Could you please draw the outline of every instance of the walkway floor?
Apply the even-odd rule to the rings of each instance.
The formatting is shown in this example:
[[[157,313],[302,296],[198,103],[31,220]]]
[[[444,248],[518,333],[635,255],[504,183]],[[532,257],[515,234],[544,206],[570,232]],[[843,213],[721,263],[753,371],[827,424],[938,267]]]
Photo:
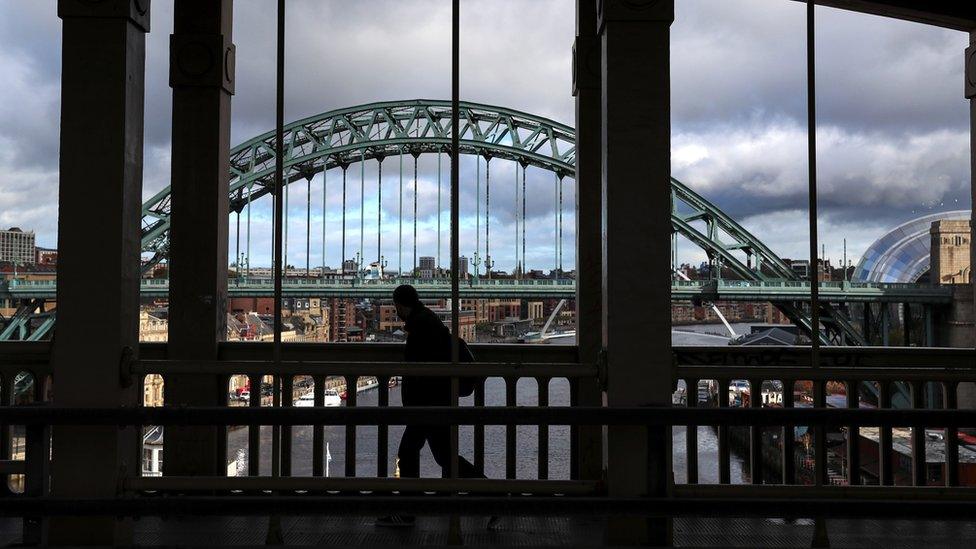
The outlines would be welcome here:
[[[447,518],[420,518],[415,528],[398,530],[375,528],[369,518],[283,517],[281,521],[284,543],[289,546],[386,547],[396,546],[429,547],[447,546]],[[976,538],[976,522],[857,520],[828,520],[827,525],[830,547],[868,549],[930,549],[964,547]],[[484,530],[486,519],[462,518],[463,541],[465,547],[593,547],[601,545],[603,534],[603,521],[597,518],[573,519],[566,517],[505,517],[495,531]],[[674,526],[675,547],[810,547],[814,531],[813,521],[803,520],[790,522],[768,519],[676,519]],[[242,517],[219,518],[143,519],[135,523],[137,546],[211,547],[216,546],[261,546],[265,545],[268,522],[266,518]],[[20,520],[0,518],[0,546],[17,545],[20,541]]]

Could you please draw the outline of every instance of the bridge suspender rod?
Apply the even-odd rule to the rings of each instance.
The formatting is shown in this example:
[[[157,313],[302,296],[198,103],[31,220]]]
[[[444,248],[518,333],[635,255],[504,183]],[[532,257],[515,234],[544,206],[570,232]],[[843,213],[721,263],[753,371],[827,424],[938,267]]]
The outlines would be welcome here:
[[[398,248],[398,277],[402,277],[402,237],[403,197],[403,151],[401,147],[399,151],[399,208],[398,221],[399,225]]]
[[[341,257],[340,269],[343,274],[345,273],[346,247],[346,201],[347,181],[346,177],[347,173],[347,166],[343,164],[342,168],[343,172],[342,193],[342,234]]]
[[[251,210],[251,194],[253,183],[249,183],[248,186],[247,211],[246,218],[246,267],[245,276],[249,276],[250,264],[250,232]]]
[[[360,244],[359,253],[356,266],[357,272],[357,276],[362,273],[362,264],[365,260],[364,249],[364,232],[365,210],[364,175],[365,159],[364,157],[365,149],[361,149],[361,192],[360,196],[361,200],[360,215]]]
[[[490,254],[490,161],[491,157],[486,157],[486,213],[485,217],[486,221],[486,249],[485,266],[486,276],[491,280],[491,271],[493,264]]]
[[[383,269],[382,260],[381,242],[382,228],[382,166],[383,158],[379,156],[378,162],[377,191],[378,189],[377,221],[377,261],[378,269]]]
[[[437,230],[437,243],[436,266],[439,270],[441,266],[441,221],[442,215],[441,186],[441,173],[442,157],[441,152],[439,149],[437,152]]]
[[[413,205],[413,268],[411,276],[416,276],[417,264],[417,225],[418,183],[418,153],[414,152],[413,156],[414,160],[414,182]]]
[[[287,276],[288,260],[288,224],[289,202],[289,190],[286,183],[284,181],[281,190],[284,202],[283,213],[283,276]]]
[[[476,155],[476,246],[473,259],[474,267],[474,275],[476,279],[479,274],[480,261],[478,256],[480,248],[480,155]]]
[[[325,278],[325,225],[326,203],[326,198],[329,193],[329,172],[328,168],[323,168],[322,171],[322,273],[321,271],[322,278]],[[325,166],[328,166],[329,162],[329,158],[325,158]]]
[[[561,276],[563,265],[563,254],[562,250],[563,238],[563,178],[561,175],[558,180],[558,269],[557,276]]]
[[[558,207],[559,177],[554,171],[554,178],[555,182],[554,189],[554,272],[558,273],[559,263],[559,230]]]
[[[310,228],[311,218],[310,214],[311,210],[311,176],[306,178],[307,182],[306,225],[306,278],[310,278]]]
[[[526,174],[527,164],[523,164],[522,167],[522,265],[520,273],[520,278],[524,278],[524,274],[527,269],[526,248]]]
[[[241,268],[240,239],[240,211],[236,211],[236,238],[235,263],[236,267],[235,268],[236,274],[235,278],[239,279],[241,276]]]
[[[518,182],[519,184],[518,175],[518,165],[516,161],[514,165],[515,183],[515,192],[514,196],[515,204],[514,214],[515,224],[515,259],[512,273],[515,275],[519,267],[519,220],[518,215],[519,193]]]

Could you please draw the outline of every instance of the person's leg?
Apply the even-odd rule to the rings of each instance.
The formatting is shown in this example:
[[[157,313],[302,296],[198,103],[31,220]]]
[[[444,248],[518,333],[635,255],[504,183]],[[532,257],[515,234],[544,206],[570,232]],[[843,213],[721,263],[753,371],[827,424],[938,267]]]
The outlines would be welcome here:
[[[427,439],[435,460],[443,469],[444,476],[447,476],[449,470],[451,454],[450,449],[450,426],[438,426],[429,428],[427,434]],[[479,471],[467,459],[458,454],[458,478],[485,478],[485,476]]]
[[[399,473],[401,478],[419,478],[419,458],[420,452],[426,442],[426,435],[422,426],[408,426],[403,431],[397,453],[399,460]],[[393,514],[378,518],[375,522],[375,526],[396,528],[405,527],[412,527],[415,523],[415,516],[405,514]]]
[[[397,454],[399,461],[400,478],[419,478],[420,467],[419,463],[420,459],[420,453],[427,440],[424,426],[407,425],[402,435]]]

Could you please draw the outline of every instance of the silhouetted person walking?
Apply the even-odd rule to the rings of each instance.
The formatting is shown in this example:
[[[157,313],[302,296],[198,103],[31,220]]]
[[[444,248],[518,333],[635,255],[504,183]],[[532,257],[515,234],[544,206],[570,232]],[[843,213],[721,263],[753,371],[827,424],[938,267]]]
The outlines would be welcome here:
[[[405,362],[451,362],[451,332],[434,313],[420,302],[416,289],[410,285],[400,285],[394,291],[393,298],[398,316],[404,321],[406,333]],[[400,478],[420,478],[420,453],[425,444],[429,445],[434,458],[445,474],[449,471],[451,457],[450,440],[450,425],[406,425],[398,450]],[[451,379],[446,377],[423,377],[403,376],[401,388],[401,398],[403,406],[451,406]],[[486,478],[471,463],[462,456],[458,456],[458,478]],[[394,515],[377,520],[377,526],[409,526],[414,524],[413,516]],[[461,341],[459,361],[473,362],[469,349]]]

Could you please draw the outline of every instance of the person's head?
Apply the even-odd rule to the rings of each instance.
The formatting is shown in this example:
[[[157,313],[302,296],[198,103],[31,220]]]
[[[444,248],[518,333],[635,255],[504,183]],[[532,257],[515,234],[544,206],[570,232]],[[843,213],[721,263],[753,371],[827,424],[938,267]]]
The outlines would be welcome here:
[[[393,299],[397,314],[401,319],[406,320],[414,309],[420,304],[419,296],[415,288],[412,285],[404,284],[397,287],[393,293]]]

